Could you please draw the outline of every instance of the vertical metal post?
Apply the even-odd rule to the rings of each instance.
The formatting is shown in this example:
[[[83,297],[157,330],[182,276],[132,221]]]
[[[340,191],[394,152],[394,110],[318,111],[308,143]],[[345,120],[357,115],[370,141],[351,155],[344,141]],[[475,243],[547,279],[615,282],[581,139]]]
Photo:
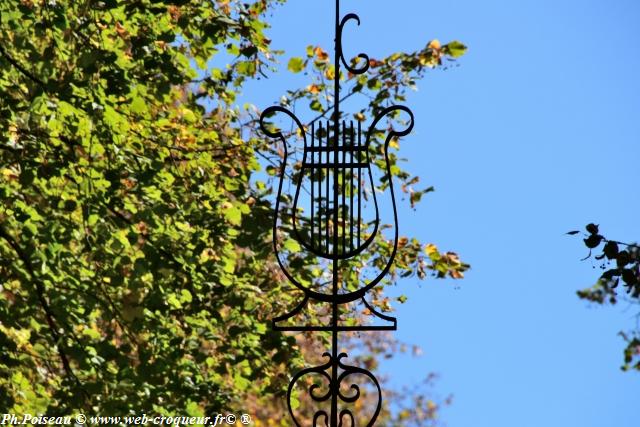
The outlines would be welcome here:
[[[334,202],[333,247],[334,258],[333,261],[333,287],[332,292],[335,297],[338,292],[338,214],[339,210],[338,197],[338,174],[340,130],[339,126],[340,118],[340,54],[340,1],[336,0],[335,15],[335,38],[334,43],[335,47],[334,64],[335,62],[334,91],[334,178],[333,198]],[[338,427],[338,413],[337,402],[339,390],[339,386],[337,378],[338,370],[338,305],[334,298],[332,306],[332,355],[333,359],[331,388],[333,388],[331,407],[331,427]]]

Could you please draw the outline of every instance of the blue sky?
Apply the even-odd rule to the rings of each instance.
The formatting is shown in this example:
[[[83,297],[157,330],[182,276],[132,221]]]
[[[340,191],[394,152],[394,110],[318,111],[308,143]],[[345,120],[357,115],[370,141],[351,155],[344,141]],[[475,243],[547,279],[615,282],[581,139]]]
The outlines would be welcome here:
[[[429,73],[407,100],[416,117],[416,129],[401,145],[401,155],[410,159],[405,168],[420,175],[425,185],[434,185],[437,191],[427,196],[417,211],[402,209],[400,221],[403,232],[457,253],[473,267],[462,282],[406,279],[398,287],[410,300],[397,308],[398,339],[423,346],[422,358],[401,358],[383,365],[396,385],[410,384],[430,372],[438,372],[437,394],[454,394],[453,404],[441,414],[449,427],[637,427],[640,404],[640,374],[620,372],[624,343],[616,333],[633,325],[638,306],[592,307],[577,298],[574,292],[593,283],[599,272],[592,261],[579,261],[587,253],[580,239],[563,234],[595,221],[609,238],[639,241],[640,121],[640,4],[635,0],[484,0],[424,0],[370,1],[343,0],[343,12],[358,12],[362,26],[348,25],[346,48],[354,55],[361,51],[378,58],[399,50],[417,50],[435,37],[444,42],[459,39],[470,47],[457,68]],[[270,35],[274,46],[292,55],[301,55],[310,43],[332,48],[333,0],[291,0],[273,14]],[[293,86],[290,74],[283,73],[246,87],[244,100],[266,108],[287,88]]]

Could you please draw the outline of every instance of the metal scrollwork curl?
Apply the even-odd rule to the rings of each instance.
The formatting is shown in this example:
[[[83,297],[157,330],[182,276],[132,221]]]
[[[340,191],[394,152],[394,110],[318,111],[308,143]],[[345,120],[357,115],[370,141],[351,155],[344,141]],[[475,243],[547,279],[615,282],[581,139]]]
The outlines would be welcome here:
[[[355,403],[360,397],[360,386],[354,383],[351,384],[350,388],[356,392],[353,396],[345,396],[340,390],[340,384],[347,378],[353,375],[361,375],[369,378],[374,385],[377,391],[377,400],[374,414],[369,422],[368,421],[367,427],[373,426],[375,421],[380,413],[382,400],[382,393],[380,385],[375,376],[369,371],[365,369],[353,366],[347,365],[341,362],[341,359],[348,357],[345,353],[341,353],[338,357],[337,361],[339,368],[344,371],[338,376],[338,383],[337,387],[338,393],[338,397],[343,401],[349,403]],[[351,425],[355,426],[355,422]]]
[[[294,386],[298,383],[299,380],[308,375],[316,375],[327,381],[327,392],[321,396],[317,396],[315,392],[322,386],[315,383],[308,388],[308,393],[312,400],[319,402],[324,402],[331,398],[333,393],[332,377],[326,372],[333,366],[333,361],[331,356],[327,351],[322,356],[328,358],[328,361],[322,365],[305,369],[297,373],[291,380],[287,393],[288,408],[289,412],[297,427],[301,427],[301,425],[293,412],[292,399],[292,394]],[[324,417],[328,424],[329,418],[325,410],[320,410],[315,413],[313,420],[313,427],[317,427],[317,422],[320,417]]]
[[[337,40],[338,48],[338,53],[343,64],[346,69],[353,74],[358,75],[363,74],[368,71],[370,65],[370,61],[369,56],[363,53],[359,53],[356,57],[363,59],[365,62],[364,66],[357,68],[352,67],[346,60],[343,52],[342,45],[342,40],[343,30],[346,23],[350,20],[355,20],[359,26],[360,24],[360,19],[358,15],[354,13],[349,13],[343,17],[339,25],[338,30],[338,36]]]
[[[326,411],[322,410],[320,410],[314,414],[313,423],[313,427],[318,427],[318,419],[323,416],[325,425],[321,427],[328,427],[329,425],[329,417]],[[297,423],[296,421],[296,425],[298,425]]]
[[[348,387],[354,394],[348,395],[341,390],[341,384],[349,382],[348,378],[352,376],[365,376],[375,388],[376,398],[375,409],[365,426],[369,427],[373,426],[381,410],[382,394],[379,382],[371,372],[365,369],[345,364],[341,361],[348,356],[342,352],[335,358],[328,353],[322,355],[329,359],[325,364],[315,367],[304,369],[294,376],[289,386],[288,395],[289,411],[297,427],[302,426],[294,413],[292,403],[293,388],[298,384],[301,379],[309,375],[320,376],[327,388],[327,392],[320,395],[316,393],[322,386],[316,383],[312,384],[307,390],[309,396],[314,402],[340,401],[350,405],[356,403],[362,396],[362,384],[352,383]],[[343,426],[345,418],[350,420],[350,427],[356,427],[355,417],[348,407],[342,407],[336,420],[340,423],[335,427]],[[330,418],[324,409],[319,409],[314,414],[312,427],[317,427],[323,420],[327,427],[330,423]],[[339,370],[343,371],[333,378],[329,375],[329,371],[335,372]],[[337,408],[344,405],[338,404]]]
[[[343,427],[343,420],[346,415],[350,418],[350,423],[349,427],[355,427],[355,420],[353,415],[352,412],[347,409],[340,411],[340,418],[339,422],[340,422],[338,427]]]

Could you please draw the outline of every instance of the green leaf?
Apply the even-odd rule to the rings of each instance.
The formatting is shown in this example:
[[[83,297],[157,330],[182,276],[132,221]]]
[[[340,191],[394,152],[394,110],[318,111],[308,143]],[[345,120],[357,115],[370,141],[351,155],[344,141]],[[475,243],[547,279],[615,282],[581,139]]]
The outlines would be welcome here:
[[[191,401],[189,401],[185,409],[187,415],[191,417],[202,417],[204,416],[204,412],[202,408],[195,402]]]
[[[139,96],[135,96],[132,100],[130,107],[131,112],[135,113],[136,114],[143,114],[147,112],[148,110],[147,105],[144,99],[145,98],[143,98]]]
[[[296,253],[300,251],[301,250],[301,246],[300,245],[296,240],[292,239],[287,239],[284,244],[284,248],[288,251],[292,253]]]
[[[287,65],[288,70],[294,73],[298,73],[302,71],[303,70],[305,66],[303,58],[299,57],[294,57],[289,60],[288,67]]]
[[[322,105],[319,100],[315,99],[310,103],[310,108],[315,111],[321,112],[323,108]]]
[[[81,332],[84,333],[82,334],[87,336],[93,340],[98,340],[101,338],[101,334],[96,330],[91,328],[86,328]]]
[[[251,382],[247,379],[243,377],[242,377],[240,373],[236,373],[234,376],[234,383],[235,387],[239,390],[245,390],[250,386]]]
[[[237,64],[237,69],[239,74],[247,76],[253,76],[256,72],[256,63],[253,61],[242,61]]]
[[[298,397],[298,393],[292,393],[290,397],[290,399],[291,409],[295,410],[299,408],[301,404],[299,399]]]
[[[172,308],[177,309],[183,308],[182,307],[182,305],[180,301],[175,294],[171,293],[167,299],[167,304],[169,304]]]
[[[445,52],[454,58],[456,58],[460,57],[464,55],[467,49],[465,45],[458,41],[453,41],[444,46]]]
[[[230,206],[230,207],[226,209],[224,214],[227,221],[233,225],[237,226],[241,224],[242,220],[242,212],[240,208],[236,206]]]
[[[184,289],[182,290],[181,291],[181,297],[180,299],[182,303],[191,303],[193,299],[192,295],[188,290]]]

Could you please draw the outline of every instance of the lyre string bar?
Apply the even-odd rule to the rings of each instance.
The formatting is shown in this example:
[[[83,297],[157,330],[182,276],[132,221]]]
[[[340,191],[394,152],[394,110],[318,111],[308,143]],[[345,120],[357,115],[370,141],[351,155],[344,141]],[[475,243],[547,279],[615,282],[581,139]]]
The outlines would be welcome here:
[[[310,225],[311,247],[315,248],[314,236],[315,232],[314,213],[314,202],[315,204],[314,195],[314,179],[313,181],[315,170],[314,166],[315,164],[315,154],[312,149],[309,153],[311,157],[310,182],[311,191],[310,200]],[[311,125],[311,147],[313,148],[315,145],[315,127],[313,122]]]
[[[353,167],[350,171],[350,181],[349,190],[350,202],[349,213],[350,235],[350,250],[353,251],[354,249],[353,239],[354,235],[353,209],[354,193],[354,170]],[[354,164],[354,134],[353,121],[351,121],[350,126],[350,140],[349,144],[350,150],[350,162]]]
[[[325,173],[326,207],[325,215],[326,223],[325,231],[326,233],[326,239],[325,244],[326,250],[326,254],[330,254],[330,230],[331,222],[330,218],[331,212],[330,183],[331,174],[329,168],[327,167]],[[330,161],[330,128],[331,128],[327,122],[326,143],[326,163],[328,164]]]
[[[328,199],[327,186],[325,185],[327,178],[326,170],[322,167],[318,170],[320,170],[322,178],[323,197],[321,202],[322,204],[321,206],[323,218],[323,229],[321,237],[322,239],[321,250],[326,252],[326,235],[328,227],[327,216],[328,207],[327,203]],[[321,140],[320,140],[323,147],[326,145],[326,135],[329,131],[328,125],[326,127]],[[321,163],[325,161],[326,151],[325,153],[321,153],[320,158]]]
[[[362,169],[358,168],[358,180],[357,184],[358,190],[358,204],[357,227],[357,248],[360,248],[361,240],[361,232],[362,224],[361,226],[362,214],[361,210],[362,208],[362,191],[361,170]],[[361,156],[362,149],[361,140],[361,122],[358,120],[357,145],[358,149],[357,150],[358,163],[362,161]],[[366,158],[366,152],[365,154],[365,160]]]
[[[322,184],[322,170],[315,171],[314,169],[314,174],[317,173],[317,188],[318,192],[317,201],[317,211],[318,233],[318,250],[322,250]],[[318,147],[320,147],[322,143],[322,139],[323,128],[322,121],[320,121],[319,124],[318,140],[317,138]],[[320,151],[318,154],[318,160],[320,164],[322,160],[322,154]]]
[[[346,219],[347,215],[346,208],[347,210],[346,201],[346,167],[342,167],[342,204],[341,208],[342,216],[342,253],[346,253]],[[346,148],[346,124],[343,120],[342,125],[342,143]],[[347,158],[346,160],[347,150],[342,151],[343,155],[343,163],[347,164]]]

